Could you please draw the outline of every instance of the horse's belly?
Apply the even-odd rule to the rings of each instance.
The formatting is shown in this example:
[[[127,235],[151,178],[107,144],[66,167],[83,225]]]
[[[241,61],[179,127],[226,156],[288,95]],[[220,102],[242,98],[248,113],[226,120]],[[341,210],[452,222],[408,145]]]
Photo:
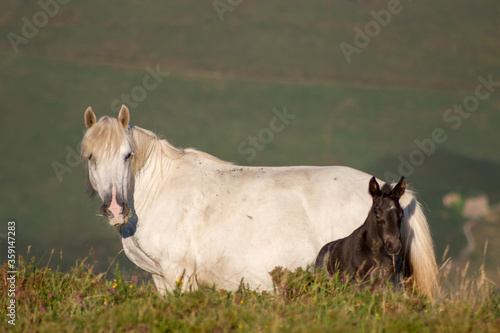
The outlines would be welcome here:
[[[232,201],[228,198],[220,208],[221,214],[214,213],[219,209],[213,209],[213,214],[206,223],[201,224],[192,231],[193,242],[196,246],[196,258],[197,268],[213,281],[217,281],[232,285],[237,289],[242,277],[252,288],[271,289],[272,284],[269,272],[277,266],[292,269],[313,264],[319,250],[327,242],[343,237],[362,224],[364,217],[359,213],[345,212],[350,208],[354,209],[356,205],[352,207],[345,203],[335,209],[335,202],[328,203],[305,198],[299,192],[275,191],[268,191],[259,193],[259,198],[253,201],[246,195],[245,202],[238,199],[238,195],[233,193]],[[327,215],[325,221],[320,221],[318,215]],[[249,205],[248,202],[257,202]]]
[[[257,230],[247,226],[236,226],[225,233],[207,233],[203,239],[198,242],[196,261],[196,268],[202,280],[210,283],[215,283],[222,288],[232,290],[237,289],[242,279],[253,289],[267,290],[272,289],[272,283],[269,272],[278,265],[291,270],[300,266],[304,267],[314,261],[316,254],[316,247],[310,232],[305,224],[295,224],[295,231],[303,237],[291,235],[285,232],[277,232],[271,228],[268,233],[263,233],[264,229]],[[288,226],[284,225],[284,229]]]

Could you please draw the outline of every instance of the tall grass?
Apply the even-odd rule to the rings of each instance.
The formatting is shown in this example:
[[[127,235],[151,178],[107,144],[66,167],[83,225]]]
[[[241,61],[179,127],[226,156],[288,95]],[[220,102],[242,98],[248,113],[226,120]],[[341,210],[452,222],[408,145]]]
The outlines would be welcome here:
[[[181,293],[180,288],[160,297],[151,282],[139,282],[135,279],[125,280],[117,266],[113,277],[106,277],[104,273],[96,274],[85,261],[77,262],[70,272],[65,273],[35,264],[34,257],[27,261],[20,257],[16,278],[16,326],[9,325],[5,310],[9,301],[7,294],[7,266],[1,267],[0,274],[3,284],[0,290],[0,316],[3,328],[17,332],[49,331],[54,332],[107,332],[138,331],[142,332],[197,331],[223,332],[228,331],[290,331],[294,332],[355,331],[365,332],[394,331],[454,332],[471,331],[496,331],[500,323],[500,292],[483,274],[473,278],[467,278],[464,271],[454,276],[453,270],[445,267],[442,271],[443,296],[433,302],[423,296],[401,289],[390,288],[375,290],[354,286],[336,278],[329,280],[322,276],[300,269],[292,272],[278,267],[270,273],[275,281],[275,292],[251,292],[243,282],[237,292],[217,290],[212,286],[203,287],[195,291]]]

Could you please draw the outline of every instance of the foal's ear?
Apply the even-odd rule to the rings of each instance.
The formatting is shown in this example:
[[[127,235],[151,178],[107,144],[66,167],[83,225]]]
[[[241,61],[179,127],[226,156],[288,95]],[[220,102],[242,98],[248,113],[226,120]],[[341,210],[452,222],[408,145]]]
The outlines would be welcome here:
[[[377,182],[375,177],[372,177],[369,183],[369,192],[372,197],[375,198],[376,196],[380,196],[381,194],[380,188]]]
[[[130,116],[128,108],[124,105],[123,104],[119,113],[118,120],[124,129],[126,129],[128,126],[130,118]]]
[[[87,129],[90,129],[96,122],[96,117],[90,106],[86,109],[84,116],[84,118]]]
[[[404,194],[406,187],[406,181],[404,175],[393,189],[392,191],[393,195],[397,197],[398,199]]]

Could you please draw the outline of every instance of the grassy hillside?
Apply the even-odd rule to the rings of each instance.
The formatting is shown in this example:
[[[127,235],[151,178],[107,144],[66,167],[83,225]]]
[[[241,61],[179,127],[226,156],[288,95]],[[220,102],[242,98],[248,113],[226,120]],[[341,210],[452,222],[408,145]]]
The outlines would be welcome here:
[[[123,332],[136,331],[159,332],[170,331],[225,332],[233,331],[254,332],[258,331],[275,332],[313,332],[336,331],[362,332],[369,331],[482,332],[493,331],[497,328],[500,315],[500,296],[483,278],[453,280],[444,275],[445,289],[442,298],[435,303],[403,290],[384,292],[355,287],[335,279],[328,281],[323,277],[310,274],[300,270],[294,272],[284,271],[278,268],[271,272],[276,284],[276,294],[251,292],[243,284],[237,292],[217,291],[209,286],[182,294],[179,289],[160,297],[150,283],[142,283],[135,278],[123,279],[118,268],[113,280],[106,280],[105,273],[95,274],[87,264],[76,264],[68,273],[64,273],[21,261],[16,278],[16,318],[8,317],[4,310],[0,315],[3,328],[13,332],[38,331],[65,332],[69,331],[88,332],[104,331]],[[10,305],[5,287],[0,292],[0,306],[5,309]],[[8,276],[6,264],[0,271],[3,282]],[[13,326],[7,320],[12,320]]]
[[[148,67],[171,73],[131,109],[132,123],[159,133],[176,145],[201,149],[227,160],[250,165],[341,164],[358,168],[382,178],[386,171],[396,172],[399,164],[398,156],[408,157],[416,148],[415,141],[430,138],[434,129],[442,127],[448,138],[407,178],[425,204],[440,257],[448,243],[451,256],[457,257],[465,244],[462,227],[466,220],[445,210],[441,202],[442,196],[453,190],[466,195],[485,192],[494,204],[500,201],[499,181],[496,175],[500,162],[496,147],[500,122],[500,92],[494,92],[455,130],[442,118],[445,111],[475,92],[478,74],[500,82],[498,13],[500,5],[497,1],[401,1],[403,8],[348,64],[339,46],[341,42],[354,43],[356,25],[361,28],[374,19],[370,11],[380,12],[388,7],[385,1],[323,1],[312,4],[298,1],[246,1],[220,19],[211,2],[147,3],[131,1],[71,2],[65,5],[25,44],[19,44],[17,54],[6,37],[0,45],[0,98],[3,108],[0,114],[0,154],[0,221],[16,220],[18,253],[25,253],[27,246],[39,257],[48,256],[52,248],[63,252],[61,266],[70,267],[76,258],[87,256],[91,250],[98,270],[105,270],[121,248],[118,234],[96,215],[100,202],[87,199],[85,192],[85,171],[74,155],[82,136],[84,109],[91,104],[98,115],[114,115],[113,102],[142,84]],[[284,109],[297,117],[251,161],[237,151],[239,144],[269,125],[273,108]],[[22,36],[23,16],[32,23],[34,15],[42,10],[37,2],[8,0],[0,17],[0,31],[5,38],[10,31]],[[61,177],[56,176],[54,165],[68,167]],[[490,238],[492,243],[499,235],[496,223]],[[492,260],[490,269],[494,272],[500,263]],[[0,251],[4,260],[5,248],[3,241]],[[117,258],[127,262],[121,253]]]

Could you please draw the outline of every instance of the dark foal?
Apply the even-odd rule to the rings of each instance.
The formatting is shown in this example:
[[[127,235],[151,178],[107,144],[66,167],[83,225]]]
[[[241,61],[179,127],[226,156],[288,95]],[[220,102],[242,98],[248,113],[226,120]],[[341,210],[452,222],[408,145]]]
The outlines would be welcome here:
[[[398,201],[405,191],[406,183],[404,176],[392,190],[386,183],[381,190],[374,176],[369,183],[369,192],[373,199],[373,203],[367,218],[362,226],[357,229],[348,237],[331,242],[323,246],[316,259],[315,270],[326,269],[329,276],[335,275],[337,271],[343,276],[347,275],[355,278],[358,283],[371,279],[378,281],[386,279],[394,279],[400,271],[401,261],[400,254],[402,247],[400,232],[401,223],[403,216],[403,210]]]

